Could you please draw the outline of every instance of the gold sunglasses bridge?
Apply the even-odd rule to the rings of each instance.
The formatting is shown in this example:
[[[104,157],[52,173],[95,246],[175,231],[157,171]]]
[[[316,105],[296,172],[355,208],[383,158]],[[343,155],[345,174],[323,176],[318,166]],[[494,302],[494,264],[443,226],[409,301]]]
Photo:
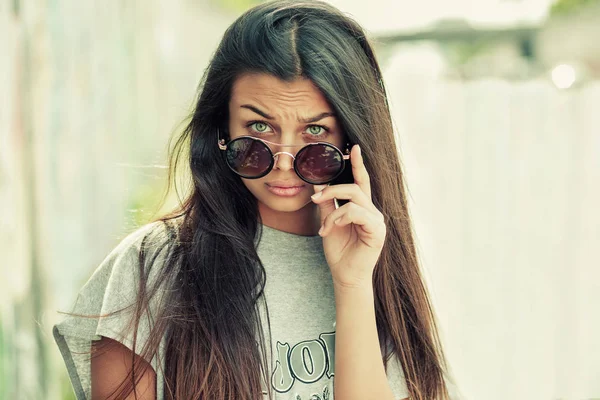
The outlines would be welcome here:
[[[292,154],[288,152],[278,152],[274,154],[273,153],[273,158],[277,157],[280,154],[286,154],[290,156],[295,160],[295,156]]]

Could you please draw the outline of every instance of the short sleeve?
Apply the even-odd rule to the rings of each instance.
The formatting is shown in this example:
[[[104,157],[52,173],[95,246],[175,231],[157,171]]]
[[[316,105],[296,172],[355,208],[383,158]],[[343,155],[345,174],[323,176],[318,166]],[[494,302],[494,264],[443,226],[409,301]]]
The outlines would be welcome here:
[[[153,240],[144,259],[159,262],[164,259],[158,253],[154,259],[151,249],[161,248],[155,245],[157,237],[165,240],[168,236],[163,221],[157,221],[141,226],[125,237],[104,259],[78,293],[73,307],[69,313],[87,315],[105,315],[124,309],[113,316],[90,318],[68,315],[60,322],[53,326],[53,336],[65,363],[77,400],[91,399],[91,370],[90,353],[92,341],[99,340],[104,336],[117,341],[139,354],[147,340],[160,298],[160,290],[149,302],[150,315],[143,314],[139,324],[135,350],[133,347],[133,331],[127,329],[133,315],[140,275],[139,254],[143,238],[147,235]],[[157,374],[157,398],[162,400],[163,384],[161,369],[157,369],[157,356],[149,361]],[[158,267],[154,266],[149,270],[148,283],[152,283]],[[159,359],[164,361],[164,346],[165,342],[163,337],[158,353]]]

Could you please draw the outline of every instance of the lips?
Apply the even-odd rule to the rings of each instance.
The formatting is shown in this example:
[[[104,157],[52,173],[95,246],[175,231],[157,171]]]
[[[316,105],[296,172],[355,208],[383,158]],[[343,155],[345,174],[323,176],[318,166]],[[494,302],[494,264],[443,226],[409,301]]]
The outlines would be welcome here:
[[[287,184],[274,182],[272,183],[267,183],[267,185],[271,187],[282,188],[291,188],[302,187],[306,184],[301,183],[295,184]]]
[[[305,190],[305,185],[295,186],[275,186],[270,184],[266,184],[267,190],[272,193],[279,196],[290,197],[295,196]]]

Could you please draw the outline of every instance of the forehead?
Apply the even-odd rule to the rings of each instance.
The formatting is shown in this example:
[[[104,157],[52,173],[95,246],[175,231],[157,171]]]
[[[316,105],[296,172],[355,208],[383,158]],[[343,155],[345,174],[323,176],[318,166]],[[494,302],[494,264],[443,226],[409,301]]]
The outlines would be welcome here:
[[[269,112],[276,114],[283,111],[287,112],[294,111],[294,113],[317,111],[322,112],[327,111],[331,112],[331,108],[323,94],[319,89],[310,79],[301,77],[291,81],[284,81],[272,75],[263,73],[243,74],[235,80],[232,89],[230,104],[233,108],[238,109],[240,105],[250,103],[267,108]]]

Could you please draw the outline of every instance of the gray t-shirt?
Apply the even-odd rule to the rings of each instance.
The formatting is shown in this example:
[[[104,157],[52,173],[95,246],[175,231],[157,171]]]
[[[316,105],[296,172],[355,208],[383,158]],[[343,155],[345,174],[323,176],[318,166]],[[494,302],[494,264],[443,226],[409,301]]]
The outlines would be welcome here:
[[[267,277],[264,293],[269,312],[273,360],[269,360],[270,382],[276,400],[333,400],[335,333],[335,305],[332,278],[324,255],[321,237],[291,234],[263,225],[263,234],[257,248],[258,254],[265,268]],[[109,253],[79,292],[72,312],[83,314],[104,314],[124,308],[134,302],[139,274],[137,256],[143,236],[149,232],[156,238],[168,238],[160,221],[142,226],[128,235]],[[99,340],[101,335],[116,340],[133,350],[132,334],[122,334],[127,326],[129,313],[121,313],[112,318],[81,318],[68,316],[53,327],[54,337],[65,362],[77,400],[91,399],[90,358],[89,353],[92,340]],[[409,397],[402,368],[396,356],[388,361],[388,380],[397,400]],[[140,323],[135,352],[139,354],[149,329],[148,318],[143,317]],[[157,399],[164,399],[162,368],[157,368],[157,356],[149,361],[157,374]],[[165,337],[159,349],[159,359],[164,361]],[[160,295],[150,303],[150,310],[158,306]],[[168,254],[159,254],[155,262],[161,262]],[[266,313],[261,306],[261,320],[266,322]],[[264,326],[263,330],[267,339],[270,327]],[[154,258],[151,250],[145,260]],[[152,271],[148,280],[153,283]]]

